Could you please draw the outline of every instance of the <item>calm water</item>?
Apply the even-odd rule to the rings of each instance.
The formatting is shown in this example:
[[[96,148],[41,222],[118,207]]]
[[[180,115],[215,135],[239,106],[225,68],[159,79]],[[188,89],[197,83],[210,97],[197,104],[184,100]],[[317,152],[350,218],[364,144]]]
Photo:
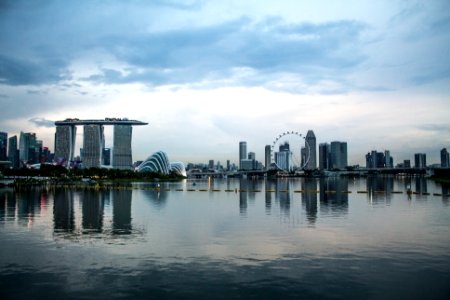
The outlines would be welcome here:
[[[245,180],[241,179],[185,181],[178,183],[162,183],[160,192],[152,190],[153,184],[134,184],[133,188],[124,190],[66,189],[33,189],[16,192],[10,189],[0,189],[0,295],[2,299],[127,299],[145,298],[166,299],[181,298],[210,299],[450,299],[450,200],[448,188],[422,178],[341,179]],[[408,186],[416,193],[409,196],[405,192]]]

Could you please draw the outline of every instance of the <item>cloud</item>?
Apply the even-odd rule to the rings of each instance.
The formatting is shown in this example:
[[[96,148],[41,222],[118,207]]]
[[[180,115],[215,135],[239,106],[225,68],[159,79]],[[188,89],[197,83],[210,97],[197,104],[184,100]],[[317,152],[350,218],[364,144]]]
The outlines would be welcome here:
[[[44,118],[35,117],[28,120],[28,121],[34,124],[39,127],[46,127],[51,128],[55,126],[54,123],[54,121],[48,120]]]

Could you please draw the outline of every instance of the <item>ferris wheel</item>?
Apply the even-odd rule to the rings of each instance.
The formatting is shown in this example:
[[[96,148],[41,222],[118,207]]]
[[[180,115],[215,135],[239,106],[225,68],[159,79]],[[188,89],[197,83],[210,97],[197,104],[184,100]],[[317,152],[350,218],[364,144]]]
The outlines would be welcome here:
[[[291,171],[295,163],[298,166],[302,169],[304,169],[308,163],[310,158],[310,146],[305,137],[301,133],[293,131],[287,131],[282,133],[275,137],[271,146],[271,163],[276,166],[277,169],[285,171]],[[290,145],[297,146],[298,151],[291,151]],[[298,148],[302,146],[304,142],[305,148],[304,153],[299,153],[302,152]],[[297,156],[295,152],[298,152],[299,155],[303,156],[303,159],[297,159]],[[281,147],[283,151],[278,151]],[[277,152],[278,159],[275,158]],[[288,146],[286,147],[286,141]],[[285,143],[284,145],[281,143]]]

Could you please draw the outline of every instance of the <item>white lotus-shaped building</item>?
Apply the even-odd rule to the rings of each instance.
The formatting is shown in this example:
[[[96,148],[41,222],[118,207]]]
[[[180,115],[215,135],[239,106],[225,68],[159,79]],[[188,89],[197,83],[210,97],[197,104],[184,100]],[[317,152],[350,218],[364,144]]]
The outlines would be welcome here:
[[[179,175],[186,177],[186,172],[184,164],[181,162],[174,162],[170,163],[168,157],[166,153],[162,151],[158,151],[153,154],[140,164],[136,169],[136,171],[141,172],[150,172],[161,173],[167,175],[173,172]]]

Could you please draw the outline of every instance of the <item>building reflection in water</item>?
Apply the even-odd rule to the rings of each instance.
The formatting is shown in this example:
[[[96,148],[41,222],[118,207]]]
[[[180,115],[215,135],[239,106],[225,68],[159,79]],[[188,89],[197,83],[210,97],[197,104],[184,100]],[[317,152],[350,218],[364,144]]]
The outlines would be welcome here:
[[[131,205],[132,201],[132,190],[120,190],[112,192],[113,212],[113,234],[130,234],[132,231]]]
[[[159,209],[160,209],[166,206],[168,192],[164,191],[164,189],[162,189],[158,191],[150,190],[146,190],[142,191],[146,199],[150,199],[151,202],[153,206]],[[130,190],[128,190],[129,193],[133,192]]]
[[[267,215],[270,215],[271,214],[272,204],[272,199],[274,192],[271,191],[274,191],[276,188],[276,184],[274,181],[270,180],[266,180],[265,185],[265,211]]]
[[[247,215],[248,199],[247,201],[248,195],[248,180],[243,178],[240,178],[239,181],[239,211],[241,216],[245,217]]]
[[[99,191],[91,190],[86,190],[80,193],[80,197],[82,204],[82,221],[83,233],[94,232],[101,232],[103,225],[103,213],[104,207],[102,199]]]
[[[367,192],[367,196],[370,203],[374,205],[383,204],[390,204],[392,199],[392,193],[394,190],[394,177],[389,175],[387,176],[368,176],[366,180]]]
[[[286,216],[290,216],[291,194],[290,181],[286,179],[278,179],[275,183],[276,197],[276,201],[278,201],[281,215]]]
[[[320,178],[319,184],[320,194],[320,210],[322,214],[326,214],[339,216],[348,214],[348,190],[349,182],[348,178],[344,177],[328,177],[326,178]]]
[[[416,178],[415,176],[415,191],[419,193],[427,193],[427,180],[425,177],[421,176],[417,176]]]
[[[302,205],[306,213],[306,217],[310,225],[314,225],[317,219],[317,178],[304,178],[304,191],[302,195]]]
[[[73,201],[73,192],[68,189],[56,189],[54,192],[53,218],[55,232],[72,232],[75,228],[74,206]]]
[[[15,218],[15,214],[17,199],[17,194],[12,191],[14,190],[10,189],[5,189],[0,192],[0,216],[3,220],[7,221]]]

